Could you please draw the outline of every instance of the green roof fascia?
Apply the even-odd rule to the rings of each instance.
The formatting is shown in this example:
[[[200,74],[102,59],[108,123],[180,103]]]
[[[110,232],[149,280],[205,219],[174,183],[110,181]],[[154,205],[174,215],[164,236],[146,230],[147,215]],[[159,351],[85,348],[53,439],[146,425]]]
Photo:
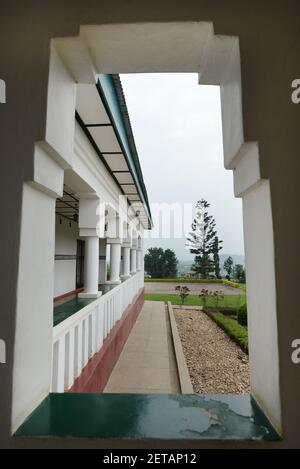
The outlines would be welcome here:
[[[98,76],[98,80],[96,85],[101,98],[105,107],[107,113],[110,118],[120,146],[123,152],[129,168],[137,187],[138,191],[146,209],[150,227],[152,226],[152,220],[151,213],[147,198],[144,193],[140,180],[129,143],[123,116],[123,114],[119,99],[117,94],[113,78],[110,74],[102,74]]]

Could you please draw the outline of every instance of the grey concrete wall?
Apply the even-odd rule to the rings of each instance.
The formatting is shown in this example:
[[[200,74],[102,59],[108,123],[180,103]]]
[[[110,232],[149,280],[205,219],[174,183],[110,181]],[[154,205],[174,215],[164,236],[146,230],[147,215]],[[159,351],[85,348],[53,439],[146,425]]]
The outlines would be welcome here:
[[[291,341],[300,335],[300,317],[298,309],[298,276],[300,260],[298,201],[300,197],[299,173],[300,123],[300,107],[291,102],[291,81],[300,76],[299,50],[299,33],[300,5],[297,0],[254,0],[250,1],[230,0],[188,0],[181,2],[166,0],[155,7],[152,2],[141,0],[107,2],[96,0],[25,1],[11,0],[0,4],[0,78],[5,80],[7,87],[7,104],[0,104],[0,128],[1,182],[0,186],[2,254],[0,272],[1,292],[0,335],[7,343],[7,363],[0,366],[0,446],[41,446],[51,444],[46,442],[21,442],[9,436],[11,412],[12,374],[15,321],[17,272],[19,251],[20,221],[23,181],[31,180],[33,175],[33,142],[44,140],[49,62],[49,50],[50,38],[77,35],[81,24],[98,24],[114,22],[177,21],[191,20],[213,21],[216,34],[239,35],[241,52],[245,141],[259,141],[262,177],[269,178],[273,211],[279,341],[280,375],[283,419],[284,439],[278,446],[300,446],[299,425],[300,367],[291,363]]]

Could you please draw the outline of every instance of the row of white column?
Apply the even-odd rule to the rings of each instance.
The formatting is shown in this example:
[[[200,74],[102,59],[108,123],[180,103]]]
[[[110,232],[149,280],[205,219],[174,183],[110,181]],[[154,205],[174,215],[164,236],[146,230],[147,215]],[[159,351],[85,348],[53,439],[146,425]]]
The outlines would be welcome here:
[[[124,230],[124,225],[115,210],[107,204],[101,204],[98,196],[94,193],[85,193],[79,195],[79,233],[81,237],[85,239],[84,291],[79,296],[89,298],[96,298],[102,294],[98,290],[98,284],[119,284],[124,279],[128,278],[143,268],[142,241],[137,232],[131,235],[128,230],[128,225]],[[107,281],[106,249],[110,244],[110,277]]]
[[[137,272],[142,270],[143,266],[143,261],[142,248],[135,246],[130,246],[129,242],[123,243],[118,239],[101,239],[100,241],[98,236],[85,236],[85,254],[84,277],[84,291],[78,295],[83,298],[97,298],[102,294],[98,290],[98,283],[105,283],[115,285],[121,283],[121,279],[125,280],[129,278]],[[106,280],[106,244],[110,244],[110,279]],[[99,249],[100,242],[100,251]],[[100,252],[100,261],[99,259]]]
[[[109,239],[108,244],[110,244],[110,280],[105,283],[116,284],[121,283],[121,279],[125,280],[129,278],[137,272],[142,270],[142,249],[134,246],[131,247],[127,242],[123,244],[110,240]]]

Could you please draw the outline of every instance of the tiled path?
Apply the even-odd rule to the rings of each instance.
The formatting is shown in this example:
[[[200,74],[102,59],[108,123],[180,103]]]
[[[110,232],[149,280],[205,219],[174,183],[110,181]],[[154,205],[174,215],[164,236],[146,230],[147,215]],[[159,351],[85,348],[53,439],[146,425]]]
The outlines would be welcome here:
[[[180,393],[180,390],[173,347],[169,320],[166,308],[164,302],[146,301],[135,325],[132,330],[119,359],[113,371],[104,391],[108,393]]]

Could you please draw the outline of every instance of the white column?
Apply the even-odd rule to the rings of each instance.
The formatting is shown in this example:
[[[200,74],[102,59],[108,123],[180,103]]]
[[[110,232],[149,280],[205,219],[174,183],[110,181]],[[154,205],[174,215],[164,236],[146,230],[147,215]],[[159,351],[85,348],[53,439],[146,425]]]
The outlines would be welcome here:
[[[23,187],[22,212],[20,231],[20,243],[18,273],[18,300],[16,309],[15,341],[13,375],[14,391],[12,395],[12,420],[13,430],[14,432],[27,415],[33,410],[37,403],[47,395],[50,390],[52,338],[54,270],[55,222],[55,199],[26,182]],[[10,354],[7,359],[11,360]],[[48,174],[52,174],[49,169]],[[61,197],[61,193],[56,196]],[[0,365],[4,369],[5,365]]]
[[[142,249],[138,249],[137,252],[137,257],[136,261],[137,269],[138,272],[142,270]]]
[[[130,253],[130,271],[131,275],[137,274],[136,273],[136,251],[137,253],[136,248],[131,248]]]
[[[103,239],[99,239],[99,284],[103,285],[104,284],[106,283],[107,279],[107,262],[106,255],[107,243],[105,238]]]
[[[116,241],[117,242],[110,242],[110,280],[105,283],[109,284],[121,284],[120,275],[121,251],[121,243]]]
[[[121,252],[120,269],[120,276],[121,280],[123,278],[124,266],[124,249],[122,245],[121,246]]]
[[[99,264],[99,236],[104,236],[103,227],[100,230],[99,219],[100,201],[98,197],[95,193],[82,193],[78,195],[80,200],[79,203],[79,233],[85,240],[85,251],[84,274],[84,291],[78,295],[79,297],[86,298],[97,298],[102,294],[98,290]]]
[[[122,278],[125,280],[129,278],[130,278],[130,247],[125,246],[122,248],[123,254],[123,267]]]
[[[144,256],[143,243],[143,239],[141,235],[138,236],[137,253],[137,271],[144,271]]]
[[[79,297],[86,298],[96,298],[100,296],[102,292],[98,292],[99,263],[99,240],[98,236],[86,236],[85,239],[85,252],[84,275],[84,291],[78,295]]]

